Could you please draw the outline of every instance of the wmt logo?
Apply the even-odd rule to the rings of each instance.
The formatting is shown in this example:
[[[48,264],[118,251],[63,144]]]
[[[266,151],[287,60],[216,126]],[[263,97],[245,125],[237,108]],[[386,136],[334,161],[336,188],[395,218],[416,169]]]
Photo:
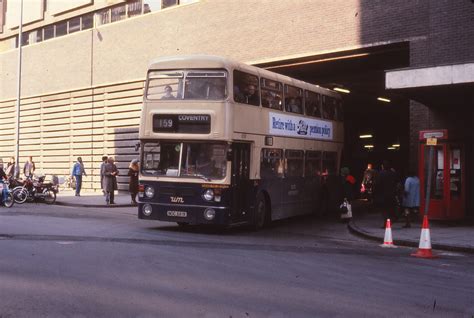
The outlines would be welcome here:
[[[184,203],[184,201],[183,197],[171,196],[170,195],[170,199],[172,203]]]
[[[308,133],[308,126],[303,120],[299,120],[297,127],[297,133],[300,135],[307,135]]]

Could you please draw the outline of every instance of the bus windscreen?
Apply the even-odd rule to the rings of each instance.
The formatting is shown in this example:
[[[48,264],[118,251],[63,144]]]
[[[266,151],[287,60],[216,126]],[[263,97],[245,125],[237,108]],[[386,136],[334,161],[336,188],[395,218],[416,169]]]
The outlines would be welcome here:
[[[227,144],[219,143],[197,142],[170,142],[148,142],[143,144],[143,157],[142,174],[147,175],[177,177],[182,177],[201,178],[205,180],[222,179],[226,177],[227,159],[226,155],[228,148]]]

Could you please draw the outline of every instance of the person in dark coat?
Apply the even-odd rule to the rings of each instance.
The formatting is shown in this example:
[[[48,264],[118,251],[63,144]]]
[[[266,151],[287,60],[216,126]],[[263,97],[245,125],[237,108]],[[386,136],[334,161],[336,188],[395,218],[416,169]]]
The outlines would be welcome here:
[[[102,162],[100,166],[100,180],[102,192],[105,197],[106,193],[104,189],[104,179],[105,165],[106,165],[108,160],[108,156],[102,156]]]
[[[361,193],[365,199],[369,202],[373,201],[372,200],[373,188],[375,182],[376,176],[376,172],[373,168],[371,163],[368,163],[367,168],[364,172],[363,179],[361,185]]]
[[[131,203],[133,204],[137,204],[136,199],[136,198],[138,191],[138,182],[139,168],[138,161],[137,159],[133,159],[129,165],[128,176],[130,176],[129,185],[129,191],[131,195]]]
[[[327,168],[322,171],[322,193],[321,197],[322,203],[322,211],[324,215],[332,219],[335,219],[339,217],[339,206],[343,200],[343,196],[341,182],[339,177],[334,170],[335,169]]]
[[[392,216],[396,217],[395,208],[396,210],[396,202],[397,189],[398,177],[395,171],[391,167],[389,161],[383,161],[382,168],[376,178],[374,190],[374,201],[384,219],[383,227],[385,228],[385,224],[386,220]]]
[[[116,176],[119,174],[118,170],[114,162],[114,158],[112,157],[108,157],[107,163],[104,167],[104,177],[103,184],[104,190],[106,193],[106,203],[109,204],[115,204],[114,199],[114,191],[118,189]]]

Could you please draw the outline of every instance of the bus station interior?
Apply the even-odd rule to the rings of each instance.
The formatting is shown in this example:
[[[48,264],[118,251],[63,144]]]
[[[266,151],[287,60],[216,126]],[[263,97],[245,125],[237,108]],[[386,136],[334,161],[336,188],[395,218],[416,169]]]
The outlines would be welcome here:
[[[352,174],[360,181],[368,163],[372,163],[375,168],[379,168],[384,159],[392,162],[396,170],[403,174],[407,172],[409,164],[409,99],[402,95],[385,90],[385,70],[390,69],[402,68],[408,66],[408,47],[406,43],[382,46],[310,57],[264,64],[261,67],[331,89],[342,89],[341,95],[343,99],[344,107],[345,141],[341,166],[346,166],[350,168]],[[389,102],[378,100],[379,97],[390,100]]]
[[[356,50],[275,62],[258,65],[264,68],[331,89],[338,89],[341,93],[344,103],[344,118],[345,138],[341,166],[348,166],[355,177],[360,181],[368,163],[372,163],[377,170],[386,159],[403,179],[410,170],[420,174],[420,148],[419,132],[423,130],[438,129],[442,128],[448,131],[450,141],[462,146],[464,165],[463,180],[466,191],[465,200],[465,217],[472,218],[473,203],[471,198],[474,194],[471,182],[474,172],[470,165],[473,155],[472,149],[474,116],[472,108],[474,101],[474,88],[472,84],[464,84],[402,89],[386,89],[386,71],[408,68],[410,58],[409,43],[401,43],[377,46]]]

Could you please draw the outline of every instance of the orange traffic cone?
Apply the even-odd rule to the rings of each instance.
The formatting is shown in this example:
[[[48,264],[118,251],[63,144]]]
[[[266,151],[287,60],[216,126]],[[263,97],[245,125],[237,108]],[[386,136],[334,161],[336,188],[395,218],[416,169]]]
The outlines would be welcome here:
[[[390,219],[387,219],[386,224],[384,240],[384,242],[381,246],[381,247],[385,247],[394,248],[396,247],[393,243]]]
[[[411,256],[422,258],[436,258],[437,256],[432,254],[431,242],[430,237],[430,233],[428,223],[428,219],[427,215],[425,215],[423,221],[418,251],[416,253],[412,253]]]

